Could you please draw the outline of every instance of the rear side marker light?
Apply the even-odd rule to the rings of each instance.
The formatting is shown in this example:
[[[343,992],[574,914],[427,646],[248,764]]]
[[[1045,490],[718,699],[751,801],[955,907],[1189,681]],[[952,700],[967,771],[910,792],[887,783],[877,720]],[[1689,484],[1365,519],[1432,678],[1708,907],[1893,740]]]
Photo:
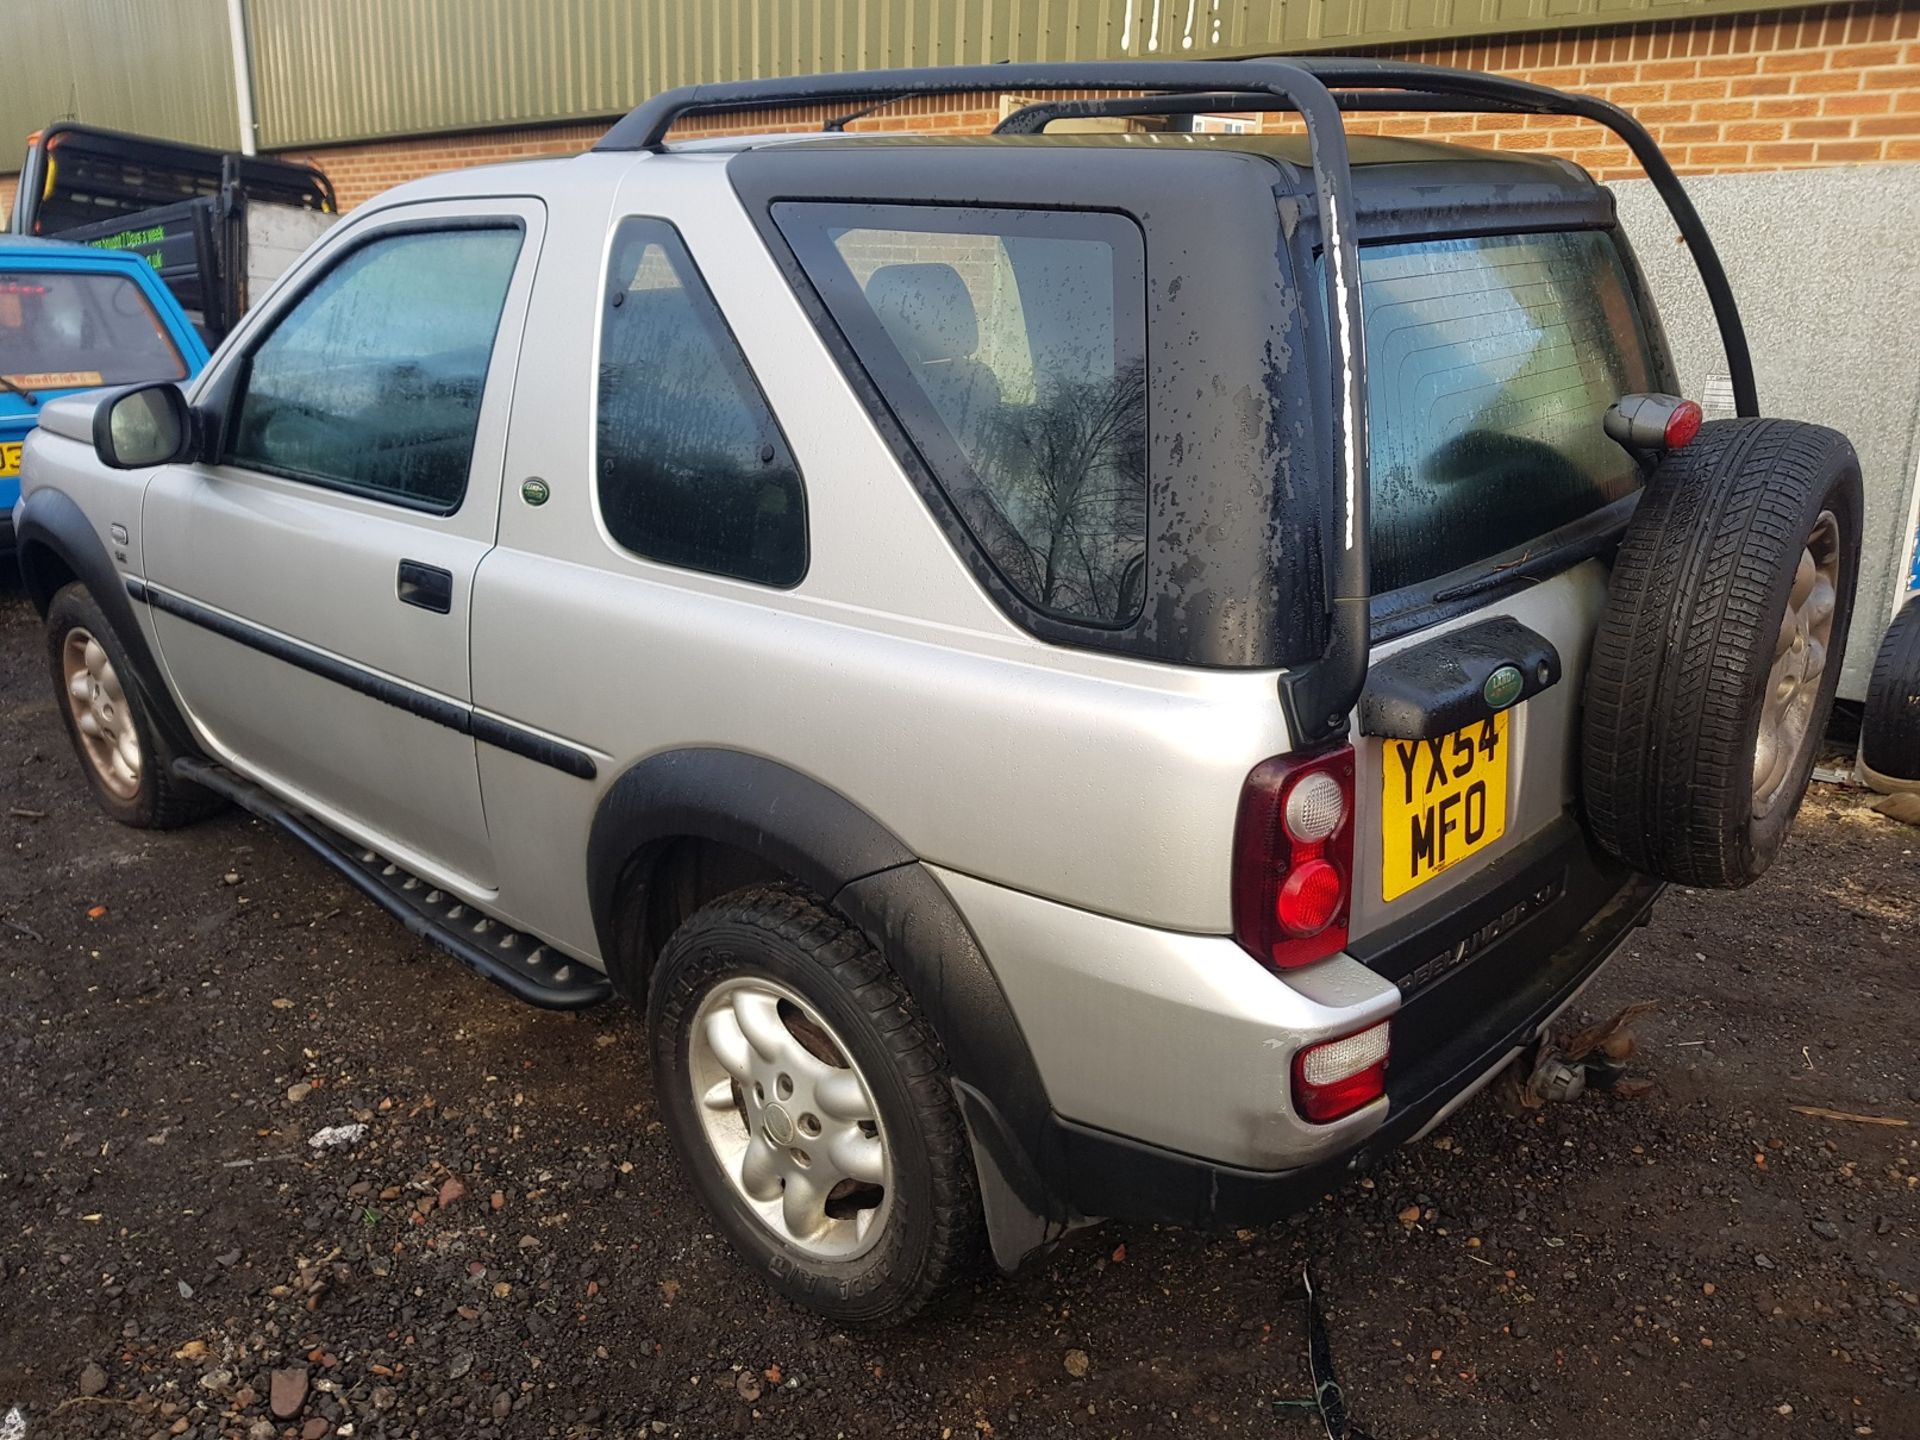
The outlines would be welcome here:
[[[1256,767],[1243,786],[1235,832],[1232,889],[1235,940],[1269,967],[1285,969],[1310,964],[1340,951],[1346,945],[1353,876],[1354,754],[1350,746],[1317,755],[1271,759]]]
[[[1353,1113],[1385,1095],[1385,1077],[1390,1051],[1390,1024],[1383,1022],[1352,1035],[1315,1044],[1299,1052],[1294,1060],[1293,1091],[1296,1109],[1303,1118],[1314,1123],[1328,1123]]]
[[[1609,407],[1603,418],[1603,430],[1613,440],[1636,454],[1651,455],[1684,447],[1698,434],[1704,418],[1701,408],[1696,402],[1671,395],[1655,393],[1636,393],[1623,396]]]
[[[1682,448],[1696,436],[1703,422],[1704,416],[1701,407],[1691,400],[1683,400],[1674,410],[1666,423],[1664,437],[1666,448],[1673,449]]]

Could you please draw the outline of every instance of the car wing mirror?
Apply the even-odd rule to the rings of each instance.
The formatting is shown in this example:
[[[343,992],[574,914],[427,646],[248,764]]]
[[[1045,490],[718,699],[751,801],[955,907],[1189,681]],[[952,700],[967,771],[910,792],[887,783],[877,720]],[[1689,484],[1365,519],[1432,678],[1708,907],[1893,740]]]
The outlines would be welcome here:
[[[110,468],[129,470],[188,461],[198,453],[198,427],[192,410],[179,387],[169,381],[124,387],[103,397],[95,410],[92,441],[99,460]]]

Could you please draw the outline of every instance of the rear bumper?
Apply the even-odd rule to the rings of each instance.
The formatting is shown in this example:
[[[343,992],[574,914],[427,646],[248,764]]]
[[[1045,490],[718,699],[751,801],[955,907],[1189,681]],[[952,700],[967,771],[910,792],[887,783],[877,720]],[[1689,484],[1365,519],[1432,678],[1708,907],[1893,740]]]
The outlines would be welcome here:
[[[1280,980],[1257,967],[1260,985],[1225,986],[1220,977],[1246,956],[1226,937],[1168,937],[1137,961],[1126,949],[1128,926],[1073,937],[1097,943],[1061,959],[1066,933],[1031,933],[1033,897],[1023,897],[1021,932],[1008,929],[978,895],[944,875],[1005,988],[1049,1091],[1045,1122],[1018,1136],[999,1123],[984,1095],[963,1095],[977,1143],[992,1134],[999,1168],[1027,1177],[1025,1204],[1038,1217],[1100,1216],[1202,1227],[1269,1222],[1313,1203],[1465,1100],[1542,1031],[1648,914],[1662,886],[1617,867],[1594,851],[1576,822],[1566,819],[1496,866],[1437,917],[1368,938],[1355,952]],[[1311,1126],[1293,1116],[1287,1078],[1293,1051],[1326,1035],[1347,1033],[1391,1016],[1393,1047],[1387,1099],[1329,1126]]]
[[[1486,974],[1487,994],[1505,977],[1518,983],[1499,1010],[1422,1049],[1422,1037],[1432,1038],[1439,1018],[1411,1001],[1394,1021],[1394,1055],[1409,1061],[1391,1069],[1386,1120],[1357,1144],[1302,1168],[1276,1172],[1224,1166],[1059,1121],[1057,1157],[1044,1168],[1067,1185],[1067,1201],[1080,1213],[1199,1227],[1267,1223],[1303,1209],[1371,1166],[1471,1095],[1530,1042],[1596,973],[1636,925],[1643,923],[1662,887],[1656,882],[1636,877],[1566,945],[1526,966],[1499,966],[1507,975]]]

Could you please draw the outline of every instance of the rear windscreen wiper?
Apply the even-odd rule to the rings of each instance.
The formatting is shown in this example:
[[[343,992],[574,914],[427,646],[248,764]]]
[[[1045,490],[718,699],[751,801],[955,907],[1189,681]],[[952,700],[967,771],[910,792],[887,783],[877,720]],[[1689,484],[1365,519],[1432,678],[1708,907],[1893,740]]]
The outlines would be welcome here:
[[[4,375],[0,375],[0,386],[24,399],[31,405],[37,405],[38,401],[34,394]]]

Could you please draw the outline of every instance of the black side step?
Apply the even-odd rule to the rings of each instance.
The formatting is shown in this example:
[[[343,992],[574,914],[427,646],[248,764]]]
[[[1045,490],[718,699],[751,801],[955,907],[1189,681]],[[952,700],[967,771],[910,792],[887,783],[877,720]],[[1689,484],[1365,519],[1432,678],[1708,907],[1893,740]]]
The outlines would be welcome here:
[[[174,773],[219,794],[288,832],[414,933],[440,946],[476,973],[500,985],[521,1000],[541,1008],[573,1011],[609,999],[613,988],[605,975],[478,911],[277,799],[260,787],[217,764],[185,756],[174,761]]]

